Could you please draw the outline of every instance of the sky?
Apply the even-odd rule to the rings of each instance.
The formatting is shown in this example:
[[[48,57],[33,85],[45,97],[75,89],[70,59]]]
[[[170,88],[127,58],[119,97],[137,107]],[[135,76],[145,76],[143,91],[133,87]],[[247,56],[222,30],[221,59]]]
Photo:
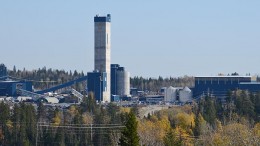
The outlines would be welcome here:
[[[125,67],[130,72],[131,76],[156,77],[160,76],[165,77],[177,77],[187,75],[191,76],[225,74],[237,72],[243,75],[249,73],[252,75],[260,75],[260,0],[219,0],[215,1],[203,0],[133,0],[129,1],[115,0],[110,1],[106,0],[46,0],[42,1],[28,0],[19,1],[15,0],[2,0],[0,3],[0,63],[4,63],[11,70],[14,65],[19,69],[25,68],[29,70],[41,68],[46,66],[47,68],[82,71],[86,73],[94,70],[94,16],[97,14],[102,15],[111,14],[111,63],[115,63]]]

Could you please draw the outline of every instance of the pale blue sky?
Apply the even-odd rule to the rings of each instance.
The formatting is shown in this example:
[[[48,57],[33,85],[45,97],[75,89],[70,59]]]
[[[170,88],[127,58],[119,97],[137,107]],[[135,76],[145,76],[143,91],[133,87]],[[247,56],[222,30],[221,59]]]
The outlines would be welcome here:
[[[259,66],[260,60],[260,0],[217,0],[213,1],[207,0],[133,0],[129,1],[115,0],[43,0],[45,1],[31,0],[16,1],[14,0],[1,0],[0,5],[0,63],[5,63],[11,70],[14,64],[20,69],[24,67],[28,69],[35,69],[43,67],[68,70],[75,70],[87,72],[93,70],[94,58],[94,25],[93,18],[96,14],[105,15],[110,12],[112,19],[112,37],[111,41],[112,45],[112,63],[117,63],[126,67],[127,70],[131,72],[131,76],[157,77],[160,75],[164,77],[190,75],[215,75],[221,72],[223,73],[238,72],[243,75],[247,73],[256,74],[260,74],[260,70]]]

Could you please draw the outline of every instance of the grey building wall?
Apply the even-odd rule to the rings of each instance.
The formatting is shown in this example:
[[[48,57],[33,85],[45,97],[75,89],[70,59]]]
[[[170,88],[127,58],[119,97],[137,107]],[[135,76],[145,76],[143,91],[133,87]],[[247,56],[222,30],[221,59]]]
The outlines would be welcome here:
[[[95,32],[94,36],[95,40],[94,42],[95,50],[94,62],[95,70],[97,70],[100,72],[106,72],[107,76],[106,75],[105,81],[107,84],[105,87],[103,94],[103,101],[111,102],[110,91],[110,65],[111,59],[110,61],[111,55],[111,17],[109,14],[106,16],[98,16],[94,17],[95,27]]]

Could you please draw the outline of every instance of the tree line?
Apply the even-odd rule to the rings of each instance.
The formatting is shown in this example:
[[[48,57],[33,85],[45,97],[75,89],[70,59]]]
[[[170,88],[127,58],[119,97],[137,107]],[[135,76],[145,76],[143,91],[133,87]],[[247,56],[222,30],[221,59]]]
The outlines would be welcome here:
[[[73,105],[66,109],[47,107],[40,103],[37,106],[30,103],[18,103],[14,104],[1,102],[0,105],[0,145],[7,146],[17,145],[26,146],[36,146],[34,145],[43,146],[78,146],[85,145],[104,146],[117,145],[120,143],[127,142],[127,140],[120,140],[122,130],[123,131],[128,131],[122,127],[128,120],[131,114],[120,109],[120,107],[114,104],[102,105],[98,104],[97,105],[92,93],[88,98],[85,97],[81,105]]]
[[[35,89],[40,90],[52,87],[57,85],[62,84],[67,82],[84,76],[84,75],[83,71],[79,72],[77,70],[73,71],[68,71],[49,68],[44,67],[32,70],[28,70],[24,68],[22,70],[18,69],[17,70],[15,65],[12,70],[8,70],[8,75],[14,77],[18,79],[31,80]],[[180,87],[188,86],[189,87],[193,87],[194,85],[194,77],[187,76],[172,78],[174,77],[164,78],[160,76],[157,78],[146,78],[135,76],[136,77],[131,77],[130,80],[131,87],[134,87],[144,91],[152,91],[156,92],[160,91],[161,87],[167,87],[171,86]],[[78,83],[73,86],[77,91],[84,91],[84,87],[86,86],[86,83],[82,82],[84,83]]]
[[[50,69],[52,68],[47,69],[46,67],[35,69],[37,70],[32,70],[30,71],[25,69],[25,67],[23,70],[17,69],[14,65],[13,70],[8,70],[8,75],[16,78],[25,80],[32,81],[33,85],[36,90],[40,90],[45,89],[61,84],[65,83],[70,81],[84,76],[84,74],[83,72],[73,71],[69,71],[54,69]],[[84,81],[83,83],[78,83],[72,86],[78,91],[83,91],[85,86],[85,85]]]
[[[153,91],[158,92],[163,87],[167,87],[171,86],[178,87],[186,87],[184,86],[193,87],[194,85],[194,77],[187,76],[172,78],[174,77],[164,78],[160,76],[157,78],[145,78],[136,76],[130,79],[131,87],[134,87],[140,90],[145,91]]]
[[[92,145],[96,146],[113,145],[136,146],[146,146],[150,145],[155,146],[202,145],[258,145],[260,142],[260,122],[259,118],[260,112],[260,93],[251,93],[247,91],[236,90],[238,91],[230,91],[227,95],[226,102],[219,100],[215,97],[206,96],[201,98],[200,101],[188,105],[176,107],[172,107],[150,114],[146,117],[137,118],[138,110],[143,107],[123,108],[111,103],[106,105],[97,104],[92,93],[86,98],[85,96],[83,102],[79,105],[73,105],[66,109],[47,107],[40,103],[36,106],[30,103],[23,103],[15,104],[0,102],[0,145],[44,145],[48,146],[63,145]],[[117,129],[116,128],[110,129],[101,128],[95,129],[86,128],[85,125],[103,125],[102,128],[106,125],[124,125],[125,127]]]
[[[245,91],[238,90],[236,91],[230,91],[227,95],[226,102],[224,102],[215,97],[206,96],[201,98],[199,102],[195,102],[191,105],[187,105],[180,107],[174,107],[156,112],[152,115],[150,114],[142,119],[139,119],[138,130],[140,138],[140,143],[143,145],[148,145],[159,146],[163,145],[167,146],[196,145],[200,146],[213,145],[221,145],[225,146],[240,145],[259,145],[260,141],[260,93],[252,93]]]

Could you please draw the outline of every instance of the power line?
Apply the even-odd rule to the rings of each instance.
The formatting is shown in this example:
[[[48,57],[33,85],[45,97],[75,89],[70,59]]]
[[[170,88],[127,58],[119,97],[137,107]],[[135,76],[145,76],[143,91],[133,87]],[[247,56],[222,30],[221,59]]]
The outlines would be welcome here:
[[[71,134],[74,135],[84,134],[90,136],[91,143],[95,143],[97,142],[93,142],[92,137],[93,133],[95,135],[111,135],[109,134],[115,135],[113,134],[119,135],[122,131],[125,126],[123,126],[119,124],[72,124],[58,125],[54,125],[54,123],[46,123],[42,122],[44,123],[37,123],[36,143],[36,146],[37,146],[38,143],[43,143],[46,141],[42,141],[43,135],[42,136],[43,133],[48,134],[56,134],[60,131],[58,130],[63,130],[63,134],[65,133],[69,135]],[[60,143],[58,142],[50,142],[53,143]],[[103,144],[105,143],[103,142],[102,142]]]

